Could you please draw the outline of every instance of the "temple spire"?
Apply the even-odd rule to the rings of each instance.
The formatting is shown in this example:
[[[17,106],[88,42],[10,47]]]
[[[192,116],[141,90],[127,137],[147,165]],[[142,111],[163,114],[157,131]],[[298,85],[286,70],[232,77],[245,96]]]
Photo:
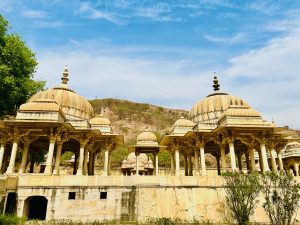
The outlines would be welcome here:
[[[69,72],[66,64],[63,74],[63,75],[61,79],[62,80],[61,87],[66,88],[68,88],[67,84],[69,80],[68,76],[69,74]]]
[[[220,86],[218,82],[218,79],[215,72],[214,73],[213,86],[211,87],[213,87],[215,92],[219,91],[221,89],[219,88]]]

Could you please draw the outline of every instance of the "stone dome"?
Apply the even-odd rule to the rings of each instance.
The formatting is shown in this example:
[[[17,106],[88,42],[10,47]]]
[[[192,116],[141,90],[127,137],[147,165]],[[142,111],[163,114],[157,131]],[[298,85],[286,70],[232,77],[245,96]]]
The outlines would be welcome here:
[[[218,82],[217,77],[214,77],[214,93],[209,95],[205,98],[197,102],[192,108],[189,113],[189,116],[195,123],[200,122],[209,122],[216,123],[223,113],[233,105],[236,107],[238,107],[246,109],[251,108],[247,102],[238,97],[230,95],[226,93],[219,92],[219,86]]]
[[[186,119],[182,116],[174,123],[174,126],[189,127],[193,127],[194,125],[193,121]]]
[[[137,144],[139,144],[145,142],[156,142],[157,144],[157,138],[155,134],[149,131],[147,131],[140,133],[137,137]]]
[[[127,164],[132,165],[134,165],[135,167],[136,163],[136,156],[134,152],[132,152],[128,155],[127,160]],[[148,157],[145,153],[141,153],[141,155],[140,153],[138,157],[139,163],[139,164],[146,165],[148,162]]]
[[[55,101],[60,107],[66,116],[67,119],[91,119],[94,114],[93,108],[89,102],[86,99],[67,87],[68,75],[68,69],[65,69],[63,74],[61,86],[52,88],[44,91],[41,91],[32,96],[27,102],[28,103],[37,101],[43,99],[51,99]]]
[[[91,119],[89,122],[91,125],[109,125],[110,127],[111,123],[110,120],[107,118],[102,114],[99,115]]]
[[[292,142],[291,142],[286,145],[286,151],[297,149],[299,149],[300,147],[300,143],[296,141]]]
[[[28,102],[24,104],[21,105],[19,109],[21,111],[58,111],[60,110],[60,106],[52,99],[40,99],[30,102]]]

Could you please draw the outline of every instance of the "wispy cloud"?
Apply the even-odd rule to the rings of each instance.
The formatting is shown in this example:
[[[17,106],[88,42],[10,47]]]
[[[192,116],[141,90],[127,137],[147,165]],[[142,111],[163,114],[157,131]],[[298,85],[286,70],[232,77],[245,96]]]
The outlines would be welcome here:
[[[49,21],[41,20],[38,20],[34,21],[34,26],[37,28],[57,28],[63,26],[63,23],[60,21]]]
[[[13,1],[7,0],[1,0],[0,3],[0,13],[1,11],[4,12],[8,12],[12,11],[13,7],[12,8]]]
[[[25,10],[21,13],[23,17],[35,19],[40,19],[45,18],[45,12],[40,10],[32,10],[29,9]]]
[[[235,44],[245,42],[247,38],[245,34],[243,33],[239,33],[235,35],[230,37],[220,36],[208,35],[210,34],[203,35],[203,38],[211,42],[227,43],[231,44]]]
[[[102,11],[95,8],[90,5],[92,4],[86,3],[82,3],[77,13],[81,14],[87,18],[92,19],[103,19],[111,22],[118,25],[123,25],[124,23],[125,22],[119,19],[115,16],[113,14]]]

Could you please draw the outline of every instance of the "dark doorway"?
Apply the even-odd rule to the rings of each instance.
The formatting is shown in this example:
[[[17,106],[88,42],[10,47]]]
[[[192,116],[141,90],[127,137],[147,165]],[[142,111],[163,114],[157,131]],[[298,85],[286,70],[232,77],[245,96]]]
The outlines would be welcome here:
[[[27,210],[25,208],[24,210],[28,212],[27,216],[29,220],[30,219],[45,220],[46,218],[47,205],[48,201],[44,196],[34,196],[27,198],[25,202],[25,206],[23,207],[28,207]]]
[[[5,214],[15,214],[16,210],[17,200],[17,194],[13,192],[9,192],[11,193],[8,193],[7,198],[5,210]]]

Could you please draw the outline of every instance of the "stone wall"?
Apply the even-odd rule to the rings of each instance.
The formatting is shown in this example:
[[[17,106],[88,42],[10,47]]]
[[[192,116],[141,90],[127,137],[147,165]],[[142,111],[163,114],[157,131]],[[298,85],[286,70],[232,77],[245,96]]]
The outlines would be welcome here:
[[[91,220],[118,219],[125,221],[144,220],[149,217],[154,218],[164,217],[179,218],[189,220],[198,219],[198,220],[218,222],[223,221],[227,217],[224,212],[228,211],[224,205],[225,195],[222,177],[146,177],[148,176],[116,177],[86,176],[47,176],[43,175],[37,176],[21,175],[19,179],[19,183],[17,191],[18,199],[17,215],[21,216],[25,215],[28,210],[28,203],[26,199],[31,196],[45,196],[48,201],[46,219],[58,219]],[[267,217],[261,205],[259,205],[256,210],[254,215],[251,220],[257,222],[267,222]],[[76,192],[76,199],[69,199],[69,192]],[[104,193],[101,200],[101,192],[107,193],[106,198]],[[262,195],[259,200],[263,203]]]

